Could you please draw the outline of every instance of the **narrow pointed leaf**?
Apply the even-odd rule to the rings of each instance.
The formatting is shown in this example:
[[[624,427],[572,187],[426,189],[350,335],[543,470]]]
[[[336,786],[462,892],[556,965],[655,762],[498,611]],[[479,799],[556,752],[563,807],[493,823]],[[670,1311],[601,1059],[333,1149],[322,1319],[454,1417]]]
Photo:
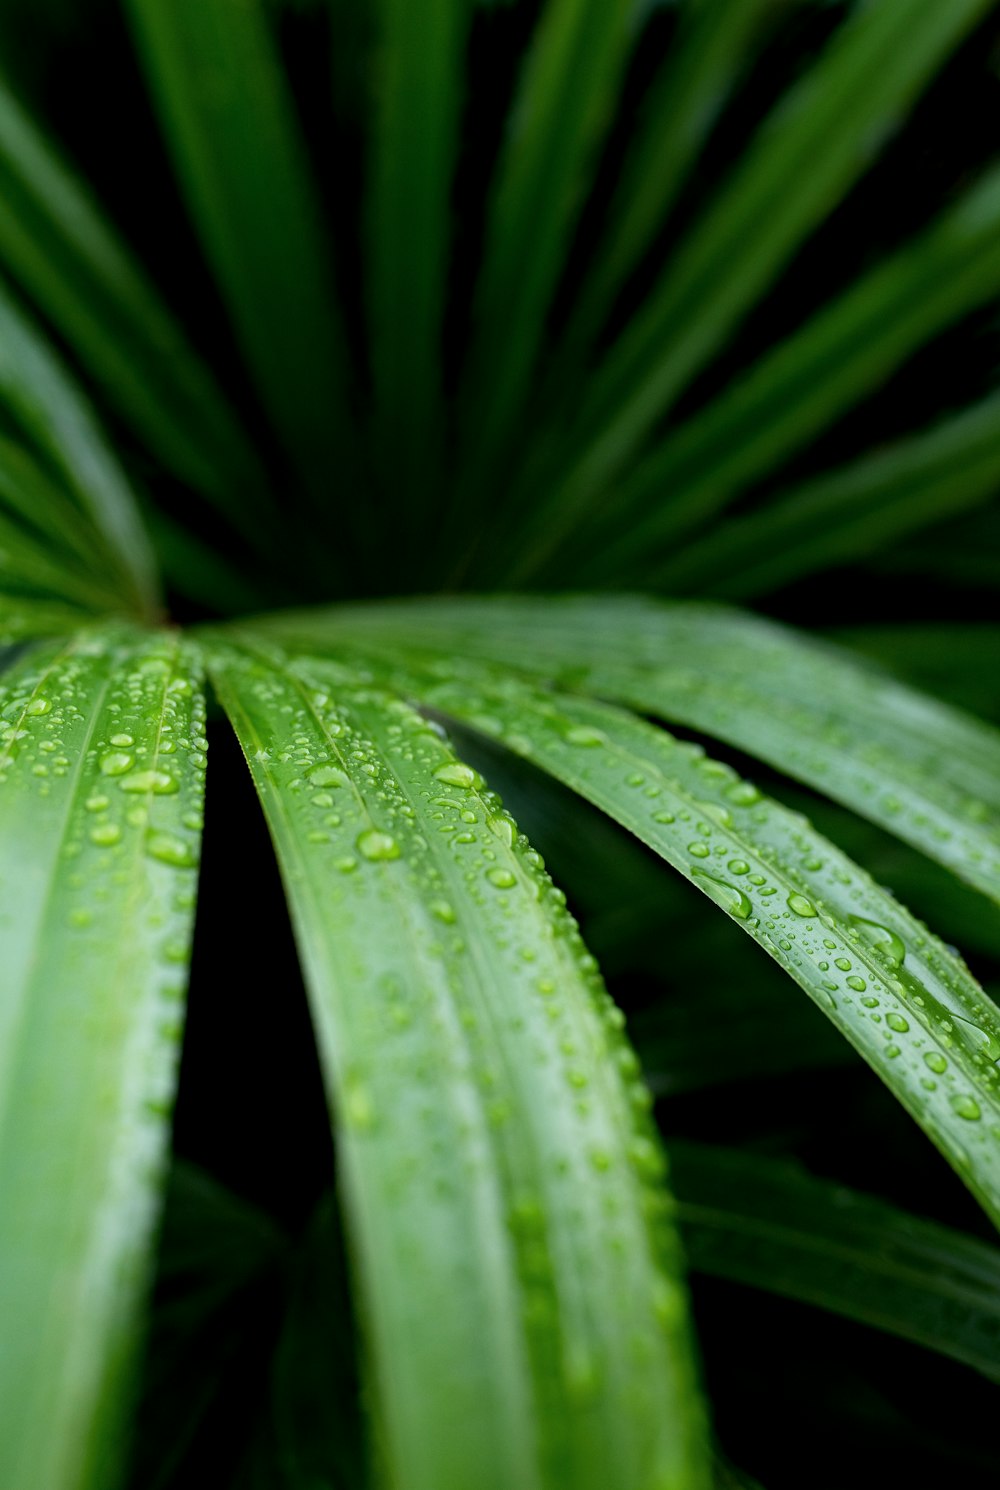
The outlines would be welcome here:
[[[581,486],[579,497],[559,497],[559,524],[545,537],[542,515],[536,521],[538,551],[550,554],[589,506],[591,521],[573,540],[594,568],[621,574],[630,562],[656,577],[657,588],[686,584],[686,555],[667,557],[671,541],[721,512],[737,494],[770,472],[887,379],[914,350],[962,316],[1000,294],[1000,269],[994,247],[1000,224],[1000,172],[993,171],[917,239],[865,275],[753,366],[750,372],[662,440],[596,503]]]
[[[85,187],[39,133],[7,87],[0,81],[0,260],[72,349],[78,359],[160,462],[195,488],[234,502],[229,483],[253,470],[253,458],[210,375],[197,358],[139,266],[92,201]]]
[[[391,464],[385,475],[401,495],[427,493],[439,476],[443,433],[443,322],[452,235],[451,195],[463,95],[466,40],[471,11],[468,0],[437,0],[417,6],[406,0],[380,0],[382,34],[376,78],[377,110],[372,147],[372,198],[370,203],[371,329],[378,444]]]
[[[290,92],[262,0],[129,0],[126,6],[179,178],[261,398],[289,452],[311,484],[327,482],[353,444],[345,399],[346,352],[329,276],[329,251]]]
[[[602,516],[605,524],[613,517],[618,533],[628,512],[640,515],[614,546],[615,563],[626,552],[634,558],[653,547],[656,559],[677,536],[717,515],[741,491],[776,467],[881,384],[916,348],[968,312],[1000,294],[1000,269],[994,247],[1000,227],[1000,172],[993,172],[925,233],[861,279],[754,366],[751,372],[657,446],[623,485]],[[958,440],[969,439],[988,467],[981,480],[988,483],[996,463],[996,402],[992,399],[970,425],[960,422]],[[686,556],[657,565],[654,571],[665,587],[685,580]],[[910,464],[917,462],[934,435],[919,436]],[[822,508],[812,521],[826,529],[831,515]],[[958,456],[946,426],[945,453]],[[933,444],[926,454],[941,460]],[[909,495],[914,506],[920,491]]]
[[[166,1146],[194,899],[203,770],[203,710],[196,653],[185,643],[123,630],[99,630],[25,654],[0,680],[0,990],[0,1210],[5,1218],[0,1287],[0,1483],[30,1490],[100,1490],[114,1482],[122,1461],[124,1416],[131,1394],[150,1243]]]
[[[118,569],[134,603],[149,611],[155,590],[152,557],[133,493],[86,400],[38,331],[0,285],[0,406],[36,450],[52,462],[90,519],[114,566]],[[53,514],[51,530],[58,533],[58,521]]]
[[[479,663],[411,663],[404,651],[400,665],[383,664],[392,683],[443,714],[490,735],[579,793],[641,839],[731,917],[797,982],[867,1061],[935,1143],[993,1219],[1000,1223],[1000,1016],[961,960],[800,816],[768,799],[730,767],[705,756],[703,750],[610,705],[552,692]]]
[[[880,1200],[807,1176],[792,1165],[733,1150],[677,1142],[671,1145],[671,1160],[687,1254],[694,1270],[760,1288],[825,1308],[945,1354],[996,1380],[1000,1378],[1000,1248],[896,1209]]]
[[[12,646],[27,640],[71,635],[88,619],[85,612],[67,605],[43,599],[0,592],[0,648]]]
[[[218,641],[210,665],[218,694],[240,737],[271,828],[291,902],[336,1123],[343,1202],[358,1271],[380,1437],[390,1478],[404,1490],[530,1487],[702,1487],[699,1436],[680,1287],[643,1097],[616,1015],[560,898],[500,804],[419,715],[351,669],[282,664],[281,657],[224,648]]]
[[[89,575],[67,556],[53,553],[50,545],[6,516],[0,507],[0,583],[8,592],[35,594],[48,598],[59,599],[104,613],[120,608],[120,599],[111,588],[104,588],[97,577]]]
[[[607,483],[778,275],[796,249],[823,220],[870,163],[879,138],[898,121],[926,81],[990,7],[990,0],[957,0],[945,7],[932,0],[884,0],[855,10],[814,67],[781,100],[749,146],[732,177],[684,241],[654,291],[607,356],[580,411],[577,427],[588,441],[568,477],[561,502],[574,508]]]
[[[553,292],[596,159],[596,152],[610,119],[631,33],[632,6],[625,0],[546,0],[525,61],[493,193],[483,265],[476,293],[475,324],[466,391],[469,454],[468,489],[473,490],[488,476],[528,394]]]
[[[672,594],[688,592],[744,600],[821,571],[857,561],[903,537],[992,499],[1000,485],[1000,397],[994,395],[932,428],[782,494],[751,515],[713,527],[704,539],[685,548],[674,559],[656,568],[664,587]]]
[[[583,287],[568,340],[575,348],[589,339],[584,330],[599,330],[621,288],[652,245],[681,187],[686,181],[734,82],[750,63],[775,9],[773,0],[710,0],[682,8],[678,34],[645,103],[607,214],[606,233]]]
[[[338,638],[440,648],[448,655],[480,656],[618,702],[713,736],[765,761],[880,825],[995,899],[1000,897],[1000,736],[988,725],[904,686],[869,663],[746,613],[696,604],[670,606],[637,598],[574,598],[411,602],[274,617],[267,629],[312,646]]]
[[[0,509],[4,509],[25,529],[44,541],[53,558],[64,556],[82,566],[97,580],[107,580],[108,556],[99,532],[74,497],[67,481],[57,479],[24,445],[0,436]]]

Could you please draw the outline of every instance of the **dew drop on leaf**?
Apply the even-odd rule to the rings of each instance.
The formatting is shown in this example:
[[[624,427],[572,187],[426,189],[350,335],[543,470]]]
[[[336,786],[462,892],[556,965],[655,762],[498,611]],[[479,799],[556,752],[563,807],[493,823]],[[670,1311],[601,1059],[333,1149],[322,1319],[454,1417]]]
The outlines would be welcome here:
[[[701,889],[714,901],[733,916],[744,920],[750,915],[752,905],[748,897],[736,887],[702,871],[696,869],[691,872],[693,878]]]
[[[389,861],[400,858],[400,849],[396,839],[389,834],[377,829],[368,829],[357,836],[356,845],[360,854],[369,861]]]

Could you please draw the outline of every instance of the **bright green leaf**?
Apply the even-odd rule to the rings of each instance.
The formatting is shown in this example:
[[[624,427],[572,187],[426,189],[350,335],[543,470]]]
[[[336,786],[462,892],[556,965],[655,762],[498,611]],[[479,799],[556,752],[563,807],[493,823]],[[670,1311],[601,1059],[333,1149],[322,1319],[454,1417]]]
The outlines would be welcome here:
[[[801,816],[770,801],[726,764],[613,706],[552,692],[481,664],[413,660],[401,649],[401,662],[376,664],[393,687],[501,742],[591,801],[647,844],[739,924],[800,985],[878,1074],[935,1143],[992,1217],[1000,1221],[1000,1014],[961,961]]]
[[[276,616],[266,624],[276,634],[316,646],[318,639],[428,646],[451,655],[482,657],[658,716],[715,737],[769,763],[882,826],[992,897],[1000,897],[1000,736],[989,726],[920,694],[844,652],[751,615],[714,606],[660,604],[650,600],[610,597],[564,597],[413,602]]]
[[[704,1484],[681,1289],[656,1150],[644,1114],[648,1100],[613,1007],[559,895],[498,800],[415,712],[351,671],[227,649],[212,644],[212,678],[244,748],[271,827],[291,903],[336,1121],[343,1202],[357,1263],[382,1445],[391,1479],[408,1490],[464,1490],[468,1487],[697,1487]]]
[[[203,709],[196,652],[173,638],[117,629],[96,631],[28,653],[3,675],[0,687],[0,989],[0,1209],[5,1219],[0,1278],[0,1483],[24,1490],[106,1490],[120,1466],[148,1266],[181,1031],[201,822]]]

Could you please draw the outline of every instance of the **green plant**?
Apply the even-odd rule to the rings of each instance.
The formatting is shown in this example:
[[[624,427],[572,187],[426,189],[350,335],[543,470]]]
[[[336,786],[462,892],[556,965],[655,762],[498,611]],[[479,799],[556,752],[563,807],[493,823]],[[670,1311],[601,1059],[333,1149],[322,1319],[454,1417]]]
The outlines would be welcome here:
[[[939,575],[974,549],[1000,477],[1000,421],[988,378],[963,407],[860,431],[845,461],[820,440],[950,327],[985,326],[1000,293],[1000,176],[989,162],[958,171],[902,242],[863,239],[869,260],[836,285],[823,269],[777,335],[750,331],[782,276],[871,168],[879,146],[968,37],[983,56],[991,0],[884,0],[851,8],[718,0],[663,10],[612,0],[486,6],[452,0],[266,9],[261,0],[126,0],[121,7],[191,222],[177,220],[152,152],[141,217],[182,318],[14,94],[0,98],[0,639],[9,645],[0,682],[0,1483],[15,1490],[102,1490],[122,1474],[164,1183],[168,1190],[133,1482],[172,1484],[261,1307],[268,1403],[232,1464],[233,1485],[685,1489],[747,1481],[712,1447],[694,1357],[678,1225],[694,1268],[837,1310],[998,1377],[997,1250],[960,1208],[950,1227],[818,1180],[764,1152],[677,1141],[673,1202],[650,1094],[836,1066],[858,1051],[994,1221],[1000,1220],[1000,1013],[961,958],[836,844],[957,928],[985,968],[1000,950],[1000,744],[996,730],[830,642],[724,606],[873,555],[897,561],[932,527]],[[168,1152],[203,822],[207,697],[235,729],[269,826],[290,905],[335,1132],[337,1178],[361,1326],[366,1438],[362,1443],[337,1214],[325,1203],[299,1240]],[[988,713],[992,633],[934,627],[848,636]],[[503,804],[498,785],[567,867],[577,906],[610,965],[674,970],[678,1000],[639,1006],[629,1031],[540,856]],[[733,162],[711,152],[728,98],[750,97],[756,128]],[[333,84],[301,90],[336,142],[304,129],[289,79],[311,79],[330,22]],[[564,785],[678,871],[666,881],[610,827],[541,782]],[[799,47],[762,100],[746,79],[788,34]],[[765,951],[828,1021],[743,955],[739,932]],[[115,123],[154,150],[144,113],[114,101]],[[466,92],[466,67],[490,84],[489,110]]]

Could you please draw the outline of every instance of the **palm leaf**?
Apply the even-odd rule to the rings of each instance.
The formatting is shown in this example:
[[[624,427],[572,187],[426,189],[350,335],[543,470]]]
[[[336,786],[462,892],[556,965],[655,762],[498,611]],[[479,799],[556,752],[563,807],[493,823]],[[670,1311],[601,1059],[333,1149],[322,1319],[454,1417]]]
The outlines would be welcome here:
[[[86,613],[72,606],[44,599],[0,592],[0,648],[10,647],[26,641],[49,637],[72,635],[86,618]],[[0,667],[4,658],[0,652]]]
[[[339,311],[329,280],[326,244],[290,88],[282,72],[267,15],[259,0],[129,0],[126,5],[175,167],[253,378],[276,429],[315,496],[355,447],[346,392],[347,358]]]
[[[464,53],[471,10],[468,0],[438,0],[417,7],[406,0],[381,0],[382,35],[377,76],[377,115],[374,129],[369,233],[371,342],[376,405],[376,444],[391,460],[390,480],[411,500],[428,500],[440,478],[444,424],[443,383],[443,321],[451,243],[451,194],[464,83]]]
[[[813,67],[778,104],[744,154],[733,175],[681,245],[658,282],[601,365],[573,430],[585,440],[565,483],[577,502],[617,470],[780,272],[793,253],[851,187],[870,162],[878,138],[899,119],[925,83],[989,7],[992,0],[958,0],[944,8],[930,0],[896,0],[858,8]]]
[[[255,459],[213,382],[134,259],[95,206],[86,189],[37,130],[5,85],[0,81],[0,260],[58,331],[111,402],[166,468],[234,511],[234,482],[245,486]]]
[[[590,801],[641,839],[733,918],[807,993],[880,1076],[950,1162],[993,1219],[1000,1223],[1000,1147],[992,1130],[1000,1125],[1000,1014],[959,959],[800,816],[769,800],[728,766],[705,757],[703,751],[609,705],[555,693],[478,664],[444,663],[438,657],[423,669],[403,652],[403,662],[382,664],[387,681],[449,717],[494,737]]]
[[[1000,292],[1000,269],[994,249],[1000,218],[1000,172],[993,171],[922,235],[855,282],[703,409],[665,436],[597,502],[594,483],[582,485],[577,493],[555,491],[536,516],[531,535],[519,535],[518,572],[533,572],[572,535],[574,552],[584,556],[582,572],[626,574],[630,563],[661,588],[687,585],[687,555],[665,557],[681,535],[717,516],[737,494],[774,469],[883,382],[917,347]],[[589,521],[574,535],[581,516]]]
[[[504,448],[528,394],[553,292],[603,135],[612,112],[630,33],[631,5],[624,0],[546,0],[526,55],[492,198],[484,257],[476,290],[475,321],[465,384],[468,460],[462,492],[475,494]]]
[[[620,1025],[561,900],[498,802],[417,714],[349,669],[326,675],[215,644],[210,665],[217,690],[241,740],[275,839],[296,925],[336,1119],[344,1204],[356,1254],[387,1472],[409,1490],[520,1486],[645,1487],[656,1482],[703,1485],[682,1300],[668,1224],[649,1177],[659,1169]]]
[[[817,1305],[947,1355],[997,1380],[1000,1372],[1000,1250],[974,1238],[898,1210],[868,1196],[809,1177],[786,1162],[769,1160],[744,1151],[674,1142],[670,1153],[686,1250],[693,1269]]]
[[[898,539],[991,499],[1000,485],[1000,395],[993,395],[928,430],[781,494],[756,513],[718,527],[658,569],[664,585],[673,594],[696,591],[703,595],[746,600],[818,571],[834,568],[888,548]]]
[[[121,1461],[123,1422],[135,1360],[138,1324],[181,1029],[180,1007],[191,928],[204,755],[197,658],[189,643],[105,628],[27,654],[3,676],[0,765],[0,927],[4,948],[0,1008],[0,1207],[5,1218],[0,1301],[5,1324],[0,1350],[0,1482],[29,1490],[104,1490]]]
[[[107,567],[119,576],[128,602],[148,614],[155,594],[152,558],[134,495],[85,398],[39,333],[0,285],[0,406],[34,448],[54,466],[90,521],[102,547]],[[64,503],[52,486],[48,487],[49,507],[40,509],[36,501],[31,518],[59,541]]]
[[[699,154],[735,82],[751,63],[775,13],[774,0],[706,0],[678,8],[678,33],[642,107],[606,217],[606,229],[579,296],[565,341],[577,357],[606,319],[622,287],[652,247],[672,205],[692,171]],[[560,348],[560,365],[568,349]]]
[[[626,533],[615,551],[623,561],[653,548],[657,558],[676,537],[716,516],[740,490],[750,486],[881,384],[919,345],[1000,291],[1000,267],[993,251],[1000,222],[1000,172],[993,172],[920,237],[858,281],[756,365],[748,375],[664,441],[635,470],[613,503],[616,526],[625,521]],[[669,587],[677,570],[683,578],[685,557],[653,566],[660,582]],[[974,422],[969,435],[983,444],[985,427],[995,422],[995,408],[988,400],[978,429]],[[947,447],[946,451],[920,450],[914,454],[947,457],[957,467],[962,452]],[[626,517],[632,512],[650,514],[632,527]],[[651,499],[662,492],[670,495],[650,512]]]
[[[1000,740],[990,727],[917,693],[843,653],[745,613],[696,604],[671,606],[637,599],[560,597],[547,599],[441,600],[275,615],[264,624],[276,636],[301,639],[306,647],[333,640],[439,648],[448,656],[478,656],[618,702],[713,736],[765,761],[880,825],[994,898],[1000,895]]]

